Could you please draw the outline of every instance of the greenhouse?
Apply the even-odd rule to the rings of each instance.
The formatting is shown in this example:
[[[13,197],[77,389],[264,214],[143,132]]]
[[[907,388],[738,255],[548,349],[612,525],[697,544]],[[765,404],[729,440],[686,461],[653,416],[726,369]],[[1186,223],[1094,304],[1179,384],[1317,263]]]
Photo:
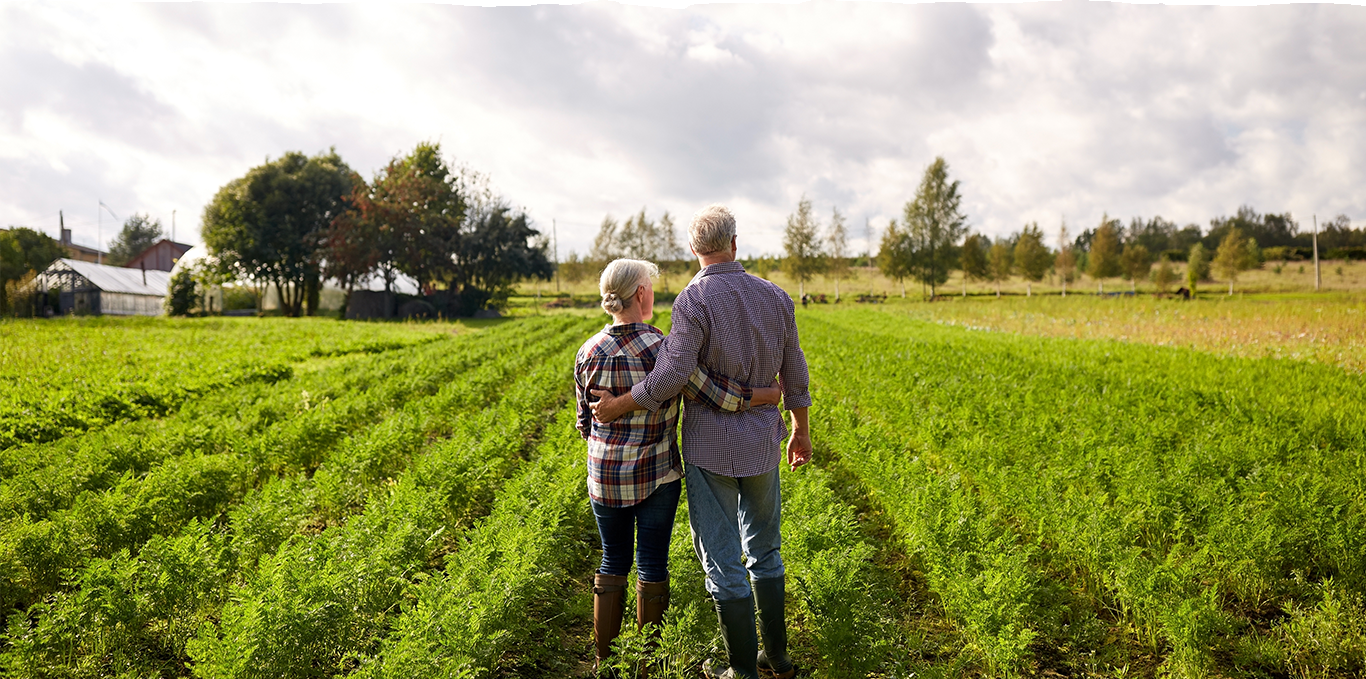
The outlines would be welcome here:
[[[122,268],[68,259],[58,259],[34,279],[34,290],[45,298],[45,311],[61,315],[161,315],[164,298],[169,288],[170,272]]]

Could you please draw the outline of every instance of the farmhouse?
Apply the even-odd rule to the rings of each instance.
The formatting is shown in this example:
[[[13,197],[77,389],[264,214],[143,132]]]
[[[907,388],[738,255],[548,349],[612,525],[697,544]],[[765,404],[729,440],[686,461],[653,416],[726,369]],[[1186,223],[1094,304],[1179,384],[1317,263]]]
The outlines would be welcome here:
[[[67,252],[71,259],[88,262],[98,262],[107,258],[108,254],[97,249],[77,244],[72,241],[72,230],[68,229],[63,226],[60,231],[60,244]]]
[[[45,306],[55,314],[100,315],[158,315],[162,313],[162,305],[169,288],[170,274],[164,271],[136,269],[110,266],[71,259],[58,259],[36,277],[33,283],[34,290],[47,299]]]

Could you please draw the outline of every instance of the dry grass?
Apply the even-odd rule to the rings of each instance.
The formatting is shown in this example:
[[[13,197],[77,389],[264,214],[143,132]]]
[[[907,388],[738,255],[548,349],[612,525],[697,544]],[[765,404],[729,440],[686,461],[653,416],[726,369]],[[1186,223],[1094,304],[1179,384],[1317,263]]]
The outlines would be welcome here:
[[[1268,262],[1263,268],[1241,273],[1232,297],[1227,296],[1227,281],[1204,282],[1195,300],[1156,299],[1151,282],[1137,285],[1138,296],[1097,297],[1098,282],[1088,278],[1070,286],[1067,298],[1059,297],[1060,287],[1044,281],[1033,285],[1033,297],[1025,297],[1026,285],[1018,277],[1002,284],[1003,298],[996,298],[994,284],[970,282],[963,298],[961,275],[957,271],[940,291],[941,297],[933,303],[924,302],[918,285],[909,285],[903,301],[900,286],[870,269],[859,269],[839,286],[847,304],[861,294],[888,294],[886,310],[944,324],[1017,333],[1078,338],[1100,338],[1193,348],[1223,355],[1301,359],[1336,365],[1355,372],[1366,372],[1366,262],[1322,262],[1324,292],[1313,292],[1313,264]],[[596,280],[561,284],[561,289],[587,301],[596,295]],[[834,299],[834,282],[819,278],[806,284],[806,292]],[[767,276],[796,296],[797,286],[777,270]],[[1105,280],[1106,292],[1128,292],[1132,286],[1126,280]],[[687,277],[673,276],[668,286],[675,290]],[[541,283],[542,294],[553,295],[556,285]],[[535,285],[527,285],[522,291],[534,295]]]
[[[1104,298],[1094,296],[983,298],[951,298],[933,303],[889,304],[888,310],[943,324],[1027,334],[1080,338],[1103,338],[1162,345],[1190,347],[1223,355],[1303,359],[1339,366],[1354,372],[1366,372],[1366,293],[1322,293],[1318,295],[1234,296],[1203,296],[1189,302],[1148,296]]]

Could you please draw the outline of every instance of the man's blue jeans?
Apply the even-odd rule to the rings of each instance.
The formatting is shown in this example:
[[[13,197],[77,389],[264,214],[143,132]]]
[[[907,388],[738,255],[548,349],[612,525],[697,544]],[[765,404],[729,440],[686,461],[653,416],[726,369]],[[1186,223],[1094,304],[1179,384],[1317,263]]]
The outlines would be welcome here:
[[[598,572],[610,575],[627,576],[631,569],[634,550],[638,567],[638,579],[647,582],[665,582],[669,581],[668,558],[670,541],[681,490],[681,480],[659,485],[644,501],[628,507],[611,507],[590,501],[597,522],[604,555]]]
[[[727,600],[750,597],[752,592],[745,573],[754,579],[772,578],[784,575],[784,567],[780,553],[781,494],[778,467],[758,476],[733,478],[714,474],[694,465],[687,465],[686,484],[690,525],[695,550],[706,574],[706,588],[715,600]]]

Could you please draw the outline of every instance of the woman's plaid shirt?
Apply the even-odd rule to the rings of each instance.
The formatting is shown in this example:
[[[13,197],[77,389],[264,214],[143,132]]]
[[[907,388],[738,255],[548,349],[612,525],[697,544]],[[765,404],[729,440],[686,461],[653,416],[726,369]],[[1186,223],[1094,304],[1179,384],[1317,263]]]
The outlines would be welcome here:
[[[588,491],[594,502],[613,507],[631,506],[644,500],[671,471],[682,472],[676,432],[681,399],[676,398],[654,411],[639,410],[608,424],[594,421],[590,407],[591,389],[605,388],[616,394],[626,393],[652,370],[665,336],[659,329],[643,322],[608,326],[585,342],[576,355],[575,374],[578,431],[588,442]],[[699,369],[684,389],[683,396],[702,405],[730,413],[748,408],[752,390],[740,383],[722,376],[713,376]]]

